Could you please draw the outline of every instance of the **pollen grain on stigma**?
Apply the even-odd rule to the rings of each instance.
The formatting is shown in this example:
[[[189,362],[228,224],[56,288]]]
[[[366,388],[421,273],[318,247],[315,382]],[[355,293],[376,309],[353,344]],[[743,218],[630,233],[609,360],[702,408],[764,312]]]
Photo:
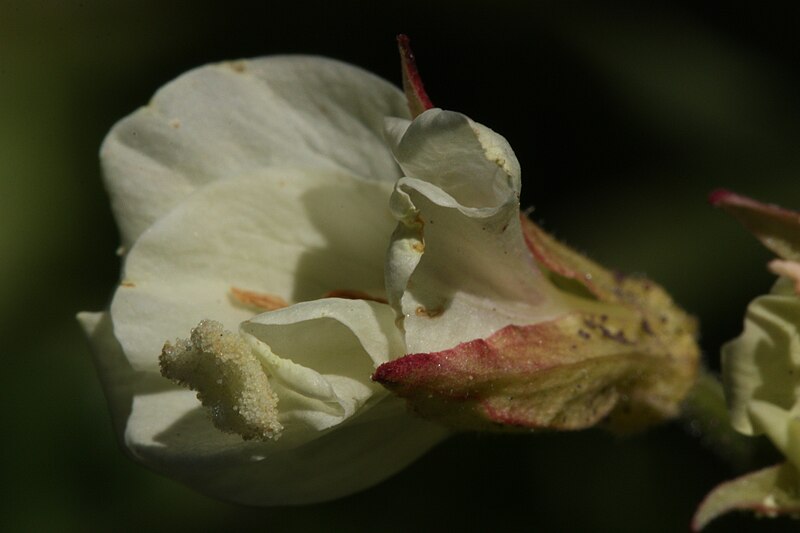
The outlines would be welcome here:
[[[204,319],[191,332],[190,338],[165,343],[159,361],[162,375],[178,384],[195,390],[201,403],[208,408],[215,426],[222,431],[241,435],[245,440],[276,440],[284,429],[278,418],[278,397],[271,387],[268,375],[255,351],[239,334],[226,331],[220,322]]]

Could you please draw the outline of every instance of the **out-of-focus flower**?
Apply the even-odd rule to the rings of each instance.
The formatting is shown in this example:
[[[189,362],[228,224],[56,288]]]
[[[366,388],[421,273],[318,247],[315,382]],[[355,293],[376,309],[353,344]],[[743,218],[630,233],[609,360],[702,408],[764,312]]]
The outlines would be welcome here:
[[[732,509],[750,509],[765,515],[794,514],[800,512],[800,352],[800,213],[761,203],[727,191],[716,191],[711,198],[712,202],[734,216],[768,248],[780,257],[768,263],[770,270],[780,276],[768,295],[758,297],[747,308],[742,335],[722,347],[723,382],[730,413],[731,423],[736,430],[747,435],[766,435],[787,459],[786,463],[752,473],[721,485],[712,491],[700,507],[694,521],[694,528],[698,530],[715,517]]]
[[[335,498],[374,484],[412,461],[447,433],[429,418],[456,429],[575,429],[600,424],[627,430],[674,415],[694,378],[698,358],[693,321],[673,305],[664,291],[647,280],[614,275],[555,241],[519,212],[520,168],[506,139],[459,113],[432,108],[421,87],[407,44],[401,40],[407,95],[355,67],[320,58],[278,57],[207,66],[188,73],[161,89],[150,104],[114,126],[100,154],[125,250],[123,278],[107,313],[82,314],[122,439],[134,457],[211,495],[252,504],[300,503]],[[417,418],[390,390],[407,399]]]

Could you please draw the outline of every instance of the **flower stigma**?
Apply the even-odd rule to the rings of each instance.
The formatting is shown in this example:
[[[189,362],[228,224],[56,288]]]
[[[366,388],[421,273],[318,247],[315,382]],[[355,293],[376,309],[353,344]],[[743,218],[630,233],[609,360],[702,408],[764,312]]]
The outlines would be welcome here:
[[[161,374],[178,384],[198,391],[198,398],[210,411],[214,425],[220,430],[241,435],[245,439],[276,440],[284,428],[278,420],[278,400],[269,383],[268,374],[251,347],[239,335],[224,330],[221,323],[210,320],[203,320],[192,330],[190,338],[166,343],[159,358]]]

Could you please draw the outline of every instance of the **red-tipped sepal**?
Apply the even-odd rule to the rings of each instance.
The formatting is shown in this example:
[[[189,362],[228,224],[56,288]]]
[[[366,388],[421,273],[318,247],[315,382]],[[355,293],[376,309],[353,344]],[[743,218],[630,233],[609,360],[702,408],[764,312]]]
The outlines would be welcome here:
[[[458,429],[538,429],[571,430],[589,427],[602,423],[612,429],[623,431],[633,430],[675,415],[695,372],[694,362],[665,358],[662,348],[640,324],[622,324],[607,317],[573,314],[554,321],[524,327],[508,326],[488,338],[471,341],[441,352],[409,355],[381,365],[372,378],[408,401],[415,413]]]
[[[434,107],[430,99],[425,91],[423,83],[417,68],[414,55],[410,45],[410,39],[405,34],[399,34],[397,38],[401,61],[403,88],[407,98],[409,108],[412,118],[414,118],[426,110]]]
[[[749,231],[755,236],[769,249],[784,259],[796,261],[800,260],[800,213],[771,204],[762,203],[747,197],[720,188],[709,195],[709,202],[716,207],[720,207],[733,216]]]
[[[599,425],[618,431],[631,431],[678,414],[681,403],[696,379],[699,356],[695,321],[676,306],[662,288],[645,278],[618,276],[552,238],[527,218],[522,217],[522,230],[526,243],[541,270],[575,308],[555,319],[526,325],[509,325],[484,338],[464,342],[444,351],[410,354],[379,366],[372,378],[406,400],[415,413],[457,429],[531,430],[536,429],[570,430]]]

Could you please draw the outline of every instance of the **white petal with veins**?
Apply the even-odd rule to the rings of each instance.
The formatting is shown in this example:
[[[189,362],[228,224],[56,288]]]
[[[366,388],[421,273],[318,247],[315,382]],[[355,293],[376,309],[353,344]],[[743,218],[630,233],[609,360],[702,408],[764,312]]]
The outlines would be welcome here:
[[[391,185],[384,182],[362,180],[345,174],[275,169],[252,176],[214,182],[198,190],[141,236],[127,256],[123,277],[126,281],[117,291],[111,306],[115,334],[134,368],[158,371],[157,357],[165,341],[183,337],[203,319],[220,321],[226,329],[236,331],[240,322],[253,317],[253,310],[231,297],[231,288],[236,287],[272,294],[290,302],[317,299],[329,290],[356,289],[378,296],[383,294],[383,258],[394,223],[386,205]]]
[[[313,168],[391,182],[400,174],[382,138],[384,116],[408,116],[403,93],[387,82],[356,67],[325,58],[301,56],[275,56],[206,66],[187,72],[159,90],[149,104],[118,123],[110,132],[101,149],[101,160],[113,210],[121,231],[123,246],[129,247],[145,229],[199,187],[212,181],[256,174],[272,167]]]

